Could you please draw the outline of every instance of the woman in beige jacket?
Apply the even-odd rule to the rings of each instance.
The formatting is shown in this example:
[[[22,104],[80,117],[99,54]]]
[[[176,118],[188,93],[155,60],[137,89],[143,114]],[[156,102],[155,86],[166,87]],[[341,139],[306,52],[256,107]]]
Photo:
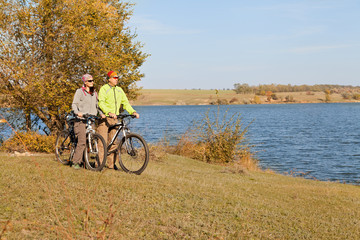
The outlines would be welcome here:
[[[99,110],[98,105],[98,101],[97,92],[95,91],[93,78],[90,74],[86,74],[82,76],[82,80],[84,84],[82,87],[76,90],[72,104],[72,109],[76,115],[80,118],[85,114],[97,115],[99,114],[105,117],[105,115]],[[73,159],[73,169],[80,169],[80,164],[81,164],[86,143],[86,123],[79,119],[78,118],[74,125],[74,131],[78,139]]]

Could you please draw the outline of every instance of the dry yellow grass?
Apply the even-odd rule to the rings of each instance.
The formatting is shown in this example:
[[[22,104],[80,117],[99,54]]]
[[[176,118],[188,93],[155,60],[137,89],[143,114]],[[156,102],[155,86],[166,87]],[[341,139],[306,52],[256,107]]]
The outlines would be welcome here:
[[[133,105],[207,105],[216,102],[217,99],[224,100],[230,104],[249,104],[254,98],[255,94],[237,94],[232,90],[219,90],[217,95],[215,90],[184,90],[162,89],[141,89],[141,95],[138,99],[132,102]],[[325,93],[321,92],[313,92],[310,96],[305,92],[285,92],[276,94],[280,100],[268,102],[265,96],[259,96],[262,104],[275,103],[285,103],[285,98],[289,95],[293,96],[295,103],[321,103],[325,101]],[[356,102],[356,100],[346,100],[342,98],[341,94],[330,94],[331,102]]]
[[[0,154],[0,239],[327,239],[357,239],[360,235],[360,187],[356,186],[308,180],[259,171],[236,174],[222,166],[208,164],[187,158],[171,155],[163,161],[159,162],[150,161],[148,167],[142,175],[130,175],[120,171],[108,170],[97,172],[82,170],[74,170],[55,161],[53,155],[37,155],[26,157],[14,157]]]

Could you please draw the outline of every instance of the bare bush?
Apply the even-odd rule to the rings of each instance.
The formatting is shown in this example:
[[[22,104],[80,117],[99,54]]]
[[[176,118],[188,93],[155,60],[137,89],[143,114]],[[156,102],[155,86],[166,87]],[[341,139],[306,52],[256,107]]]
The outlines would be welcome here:
[[[208,111],[205,115],[199,122],[195,122],[193,126],[183,135],[173,150],[173,153],[189,157],[210,163],[218,163],[222,164],[239,163],[244,167],[248,169],[257,169],[257,161],[253,158],[255,154],[251,151],[251,147],[248,142],[246,135],[248,127],[243,127],[242,120],[240,114],[235,114],[228,119],[226,113],[221,117],[218,109],[213,119],[210,117]]]

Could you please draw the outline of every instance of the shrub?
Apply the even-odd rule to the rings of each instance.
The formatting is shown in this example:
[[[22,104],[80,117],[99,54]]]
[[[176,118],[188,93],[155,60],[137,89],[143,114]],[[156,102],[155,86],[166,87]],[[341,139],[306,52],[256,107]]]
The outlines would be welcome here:
[[[278,98],[276,94],[274,92],[273,94],[272,92],[271,97],[273,100],[278,100]]]
[[[253,169],[257,168],[257,163],[253,158],[253,154],[247,140],[246,135],[248,127],[243,128],[241,121],[242,119],[239,114],[234,114],[231,118],[227,120],[227,112],[220,120],[219,109],[213,120],[211,119],[208,111],[200,121],[194,123],[194,124],[181,138],[173,150],[173,153],[185,156],[210,163],[218,163],[222,164],[237,163],[249,169]]]
[[[261,102],[260,97],[256,95],[255,94],[253,101],[251,101],[255,104],[260,104]]]
[[[213,105],[228,105],[228,101],[225,99],[219,99],[219,98],[215,101],[211,101],[210,104]]]
[[[285,97],[285,101],[288,102],[295,102],[294,97],[292,95],[288,95]]]
[[[167,152],[170,152],[170,150],[168,150],[172,147],[169,146],[169,141],[165,138],[167,137],[163,137],[161,140],[156,143],[150,143],[148,144],[150,157],[151,161],[160,161],[164,160],[167,156]]]
[[[243,99],[243,104],[248,104],[252,102],[247,99]]]
[[[352,98],[351,94],[349,93],[343,93],[341,94],[343,98],[343,99],[347,99],[347,100]]]
[[[331,102],[331,99],[330,94],[326,93],[325,94],[325,102],[327,103]]]
[[[39,152],[50,153],[54,152],[56,137],[57,136],[50,136],[42,135],[36,132],[30,131],[26,132],[19,132],[8,139],[4,141],[0,149],[4,151],[11,152],[17,151],[20,152],[24,152],[27,150],[31,152]],[[25,143],[26,147],[24,145]]]
[[[353,99],[358,100],[360,100],[360,93],[354,93],[353,95]]]
[[[267,98],[267,102],[268,100],[270,102],[272,98],[272,94],[274,94],[270,91],[267,91],[266,94]]]
[[[237,98],[233,97],[229,102],[230,103],[235,103],[239,101]]]

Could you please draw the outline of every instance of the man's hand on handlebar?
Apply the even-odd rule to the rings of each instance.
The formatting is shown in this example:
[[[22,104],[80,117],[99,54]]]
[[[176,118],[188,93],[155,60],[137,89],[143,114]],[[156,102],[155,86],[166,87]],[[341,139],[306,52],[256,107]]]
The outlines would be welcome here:
[[[117,115],[112,113],[107,114],[109,115],[109,117],[116,119],[118,118],[123,119],[125,117],[129,117],[131,116],[133,118],[138,118],[141,116],[137,113],[135,111],[132,115],[128,115],[124,114],[126,115],[121,114]]]
[[[134,115],[137,119],[141,116],[136,112],[135,112],[131,115]]]

